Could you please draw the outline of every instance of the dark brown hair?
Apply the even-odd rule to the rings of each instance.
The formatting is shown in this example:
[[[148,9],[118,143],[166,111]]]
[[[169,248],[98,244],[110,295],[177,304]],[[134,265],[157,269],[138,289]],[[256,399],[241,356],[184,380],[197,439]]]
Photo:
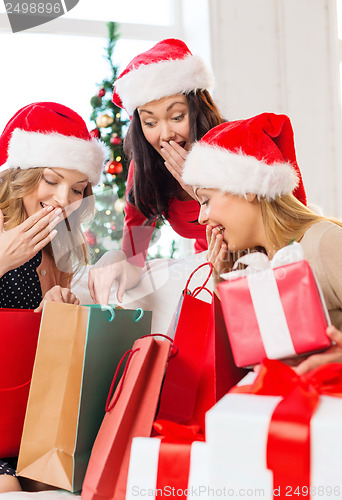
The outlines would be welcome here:
[[[169,202],[181,191],[180,185],[164,165],[164,160],[145,138],[142,130],[138,111],[135,109],[124,143],[125,154],[134,162],[134,169],[133,184],[128,187],[128,201],[137,207],[140,212],[151,222],[156,219],[168,218]],[[201,139],[205,133],[215,126],[225,121],[221,116],[208,91],[204,90],[186,94],[189,108],[190,135],[191,143]]]

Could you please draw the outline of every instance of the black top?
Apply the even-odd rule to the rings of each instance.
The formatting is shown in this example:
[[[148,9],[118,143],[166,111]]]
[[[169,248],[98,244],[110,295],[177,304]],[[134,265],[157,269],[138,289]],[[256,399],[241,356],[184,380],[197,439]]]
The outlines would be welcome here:
[[[38,274],[36,270],[40,264],[42,259],[42,252],[40,251],[30,260],[21,266],[4,274],[0,279],[0,308],[34,309],[39,306],[42,299],[42,292]]]

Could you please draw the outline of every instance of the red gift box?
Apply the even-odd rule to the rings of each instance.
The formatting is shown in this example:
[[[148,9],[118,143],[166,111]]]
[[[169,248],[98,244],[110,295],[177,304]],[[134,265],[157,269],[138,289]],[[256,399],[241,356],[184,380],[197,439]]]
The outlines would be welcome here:
[[[237,366],[244,367],[249,366],[262,362],[265,358],[280,359],[317,351],[328,347],[332,344],[326,333],[326,328],[330,322],[327,310],[316,278],[308,262],[304,260],[278,266],[279,260],[273,259],[273,266],[264,254],[263,264],[268,263],[268,269],[259,269],[254,273],[249,269],[242,271],[246,276],[234,278],[235,272],[226,274],[225,278],[232,274],[232,278],[217,285],[221,299],[223,312],[235,362]],[[283,256],[292,251],[287,247],[281,251]],[[258,254],[251,254],[247,257],[258,259]],[[297,252],[300,245],[294,246]],[[301,248],[298,256],[302,256]],[[238,277],[241,272],[237,271]]]

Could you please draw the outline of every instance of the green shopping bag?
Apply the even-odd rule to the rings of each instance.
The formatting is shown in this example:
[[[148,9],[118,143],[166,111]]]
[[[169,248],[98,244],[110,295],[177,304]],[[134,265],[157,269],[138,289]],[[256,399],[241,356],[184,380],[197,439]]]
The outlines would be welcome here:
[[[92,446],[105,413],[105,403],[114,373],[124,353],[131,348],[137,338],[150,333],[151,325],[151,311],[116,309],[110,306],[104,308],[99,305],[83,306],[51,302],[46,302],[43,311],[36,355],[26,413],[17,469],[19,475],[71,491],[77,491],[81,489]]]

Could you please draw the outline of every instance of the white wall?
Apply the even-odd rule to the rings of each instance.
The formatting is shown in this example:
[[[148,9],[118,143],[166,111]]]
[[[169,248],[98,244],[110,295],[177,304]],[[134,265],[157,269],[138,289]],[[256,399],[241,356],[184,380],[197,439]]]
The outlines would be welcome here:
[[[122,38],[152,40],[173,36],[183,38],[195,53],[200,54],[215,74],[216,84],[213,94],[225,116],[231,120],[250,116],[265,111],[270,111],[289,114],[295,131],[297,155],[310,201],[322,206],[326,214],[342,217],[342,134],[338,51],[336,21],[336,0],[176,0],[176,25],[166,27],[122,24]],[[62,18],[40,26],[37,32],[49,32],[86,34],[90,37],[103,36],[106,32],[105,24],[99,21],[85,22]],[[10,87],[15,109],[19,106],[17,101],[22,92],[12,88],[23,79],[14,75],[13,71],[8,73],[12,78]],[[22,34],[6,35],[8,20],[0,13],[0,46],[9,36],[17,38]],[[4,99],[8,99],[9,77],[2,82]],[[78,92],[78,86],[68,86],[68,95],[71,100],[73,92]],[[28,57],[31,61],[40,58],[40,53],[31,53]],[[10,54],[13,60],[21,60],[12,47]],[[100,72],[95,71],[91,81],[101,79]],[[82,58],[87,58],[87,51],[81,51]],[[30,72],[29,79],[36,77]],[[19,67],[22,73],[22,63]]]
[[[309,200],[321,206],[326,214],[342,217],[342,134],[338,50],[336,20],[336,0],[197,0],[183,0],[183,14],[184,34],[192,49],[202,51],[205,44],[209,44],[211,51],[211,63],[216,81],[214,96],[225,116],[231,120],[248,117],[266,111],[289,114],[295,133],[298,162],[302,171]],[[208,17],[210,30],[190,28],[191,20],[190,11],[196,12],[195,19]],[[207,58],[207,49],[203,54]]]

